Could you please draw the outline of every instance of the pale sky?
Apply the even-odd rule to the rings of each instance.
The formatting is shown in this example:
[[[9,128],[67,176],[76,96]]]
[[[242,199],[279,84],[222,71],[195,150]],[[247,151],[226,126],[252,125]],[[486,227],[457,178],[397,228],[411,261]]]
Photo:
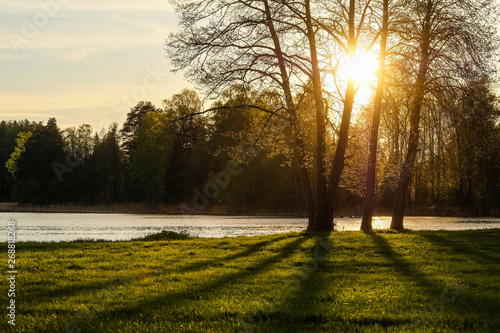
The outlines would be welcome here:
[[[88,123],[97,131],[115,121],[122,125],[130,108],[142,100],[152,101],[156,106],[161,106],[161,100],[191,85],[179,74],[171,73],[164,49],[164,42],[170,32],[176,30],[177,18],[167,0],[132,1],[128,0],[24,0],[20,1],[0,0],[0,120],[23,119],[46,122],[49,117],[55,117],[61,128]]]
[[[164,49],[164,41],[170,32],[177,30],[177,17],[167,0],[134,1],[130,0],[20,0],[0,0],[0,120],[23,119],[46,122],[49,117],[56,117],[61,128],[88,123],[97,131],[115,121],[121,127],[129,110],[141,100],[147,100],[160,107],[162,98],[167,98],[187,87],[193,87],[179,74],[171,73]]]

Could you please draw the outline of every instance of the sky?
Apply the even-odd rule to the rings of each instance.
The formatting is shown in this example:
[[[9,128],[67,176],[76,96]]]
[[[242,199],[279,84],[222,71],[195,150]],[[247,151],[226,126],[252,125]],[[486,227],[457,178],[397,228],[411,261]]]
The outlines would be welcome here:
[[[161,100],[192,86],[179,74],[172,73],[164,49],[164,42],[169,33],[177,29],[177,17],[167,0],[132,1],[128,0],[26,0],[20,1],[0,0],[0,120],[23,119],[46,123],[49,117],[55,117],[62,128],[88,123],[96,130],[107,127],[113,122],[118,122],[120,128],[126,118],[127,112],[141,100],[148,100],[160,108]]]
[[[49,117],[55,117],[62,128],[88,123],[97,131],[117,121],[120,128],[131,108],[142,100],[150,101],[157,106],[161,107],[161,100],[192,86],[182,75],[172,73],[164,49],[164,42],[169,33],[177,30],[177,17],[167,0],[134,1],[130,0],[24,0],[20,1],[0,0],[0,120],[21,119],[46,122]]]

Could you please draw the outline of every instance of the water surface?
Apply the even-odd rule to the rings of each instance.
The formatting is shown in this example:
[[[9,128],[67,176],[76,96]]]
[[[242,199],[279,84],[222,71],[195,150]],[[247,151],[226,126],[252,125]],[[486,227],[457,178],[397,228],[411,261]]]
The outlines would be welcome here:
[[[14,219],[17,223],[17,241],[56,242],[83,239],[128,240],[159,232],[163,230],[187,233],[195,237],[213,238],[260,235],[302,231],[307,227],[307,220],[303,218],[210,216],[168,215],[104,214],[55,213],[14,213],[0,213],[0,241],[6,242],[7,238],[7,221]],[[406,217],[405,222],[405,228],[415,230],[463,230],[500,228],[500,218],[462,218],[440,217]],[[359,230],[362,218],[337,218],[336,230],[342,231]],[[387,229],[390,225],[390,217],[375,217],[373,223],[374,229]]]

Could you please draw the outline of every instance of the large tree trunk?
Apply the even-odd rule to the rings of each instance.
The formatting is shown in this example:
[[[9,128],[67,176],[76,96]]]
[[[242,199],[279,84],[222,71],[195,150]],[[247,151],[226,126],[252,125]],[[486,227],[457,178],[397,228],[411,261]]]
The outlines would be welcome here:
[[[336,198],[342,172],[345,165],[345,153],[347,148],[349,131],[352,112],[355,94],[355,83],[353,79],[349,78],[344,102],[344,106],[336,151],[330,175],[328,191],[329,203],[328,211],[329,219],[333,220],[334,218]]]
[[[347,85],[343,111],[337,147],[332,167],[330,174],[328,190],[329,205],[328,206],[328,220],[331,220],[333,225],[333,218],[334,220],[336,198],[341,176],[345,163],[345,153],[347,148],[350,124],[356,90],[354,78],[349,77]],[[357,47],[357,43],[355,23],[355,10],[356,0],[350,0],[349,15],[349,30],[348,53],[348,57],[350,58],[356,54]]]
[[[326,116],[324,108],[321,79],[317,50],[315,31],[312,21],[310,6],[310,1],[306,0],[305,4],[306,14],[307,36],[309,42],[312,70],[312,75],[313,95],[315,103],[316,115],[316,139],[317,143],[316,158],[316,189],[314,215],[314,219],[310,221],[307,229],[310,231],[322,231],[333,230],[333,220],[328,219],[327,204],[327,185],[325,161],[326,145],[325,141],[326,125]]]
[[[431,26],[432,2],[427,0],[421,43],[419,71],[417,76],[415,96],[410,117],[410,124],[411,128],[408,143],[408,152],[404,163],[401,170],[395,196],[391,225],[391,229],[404,229],[403,222],[407,190],[412,174],[418,150],[419,132],[420,115],[426,88],[426,81],[429,59],[430,32]]]
[[[361,226],[361,230],[369,231],[373,230],[372,224],[375,196],[376,174],[376,167],[378,140],[378,135],[384,90],[386,70],[385,66],[386,52],[386,48],[389,24],[388,11],[388,6],[389,0],[384,0],[383,7],[383,22],[381,34],[379,66],[378,73],[378,84],[375,99],[373,118],[371,126],[370,147],[367,171],[365,200],[364,211]]]

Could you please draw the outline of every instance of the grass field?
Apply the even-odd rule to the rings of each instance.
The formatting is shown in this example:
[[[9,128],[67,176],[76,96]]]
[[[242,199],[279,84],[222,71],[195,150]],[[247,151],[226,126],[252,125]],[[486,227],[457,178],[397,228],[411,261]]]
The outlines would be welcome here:
[[[17,243],[16,312],[15,328],[7,323],[8,285],[4,278],[0,299],[4,313],[0,331],[35,332],[318,332],[500,332],[500,230],[481,231],[395,232],[379,232],[368,234],[357,232],[336,232],[328,234],[294,233],[268,236],[215,239],[195,239],[168,233],[138,241],[120,242],[22,243]]]

